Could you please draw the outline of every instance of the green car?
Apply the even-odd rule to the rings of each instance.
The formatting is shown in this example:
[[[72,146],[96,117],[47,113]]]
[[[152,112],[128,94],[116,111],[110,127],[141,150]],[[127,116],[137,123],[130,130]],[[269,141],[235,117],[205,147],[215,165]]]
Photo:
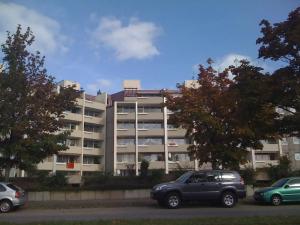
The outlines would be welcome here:
[[[274,204],[272,205],[277,206],[284,202],[295,202],[299,201],[300,203],[300,177],[292,177],[288,178],[283,178],[274,183],[271,187],[265,188],[255,191],[254,195],[254,199],[257,201],[269,203]]]

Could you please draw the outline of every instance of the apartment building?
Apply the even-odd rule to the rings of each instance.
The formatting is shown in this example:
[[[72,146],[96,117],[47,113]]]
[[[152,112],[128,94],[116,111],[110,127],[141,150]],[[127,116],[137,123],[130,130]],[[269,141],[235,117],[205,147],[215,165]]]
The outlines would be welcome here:
[[[168,122],[169,115],[173,112],[168,111],[163,105],[165,100],[162,94],[161,90],[141,90],[140,80],[125,80],[123,83],[123,91],[111,95],[109,107],[107,109],[107,140],[106,163],[106,170],[116,175],[126,175],[133,170],[135,175],[139,173],[140,164],[143,159],[149,161],[149,169],[163,169],[167,174],[170,171],[180,169],[197,169],[197,162],[189,156],[187,149],[189,144],[185,136],[185,130],[180,128],[176,128]],[[169,93],[176,95],[178,91],[169,91]],[[203,168],[209,167],[206,164]]]
[[[63,130],[70,130],[71,134],[66,143],[70,149],[60,152],[56,155],[46,158],[42,163],[38,164],[38,170],[44,170],[55,173],[57,171],[66,171],[70,175],[76,175],[81,176],[89,173],[98,172],[104,172],[105,166],[105,149],[106,127],[105,129],[106,121],[106,113],[107,93],[100,93],[96,96],[89,95],[82,91],[81,97],[77,99],[77,106],[70,111],[64,111],[64,126]],[[61,87],[74,86],[76,90],[80,90],[80,84],[72,81],[63,81],[58,84],[58,92]]]

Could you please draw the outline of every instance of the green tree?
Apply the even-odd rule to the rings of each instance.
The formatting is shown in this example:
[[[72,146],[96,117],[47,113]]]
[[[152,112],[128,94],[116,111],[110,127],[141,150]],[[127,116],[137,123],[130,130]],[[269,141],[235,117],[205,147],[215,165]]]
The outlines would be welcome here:
[[[147,160],[143,159],[141,162],[141,166],[140,170],[141,170],[140,176],[144,178],[147,177],[148,173],[149,163]]]
[[[63,150],[67,149],[65,142],[68,132],[58,132],[63,125],[61,119],[65,110],[74,107],[76,103],[76,99],[80,94],[72,88],[61,88],[58,93],[54,77],[48,75],[44,65],[45,58],[41,56],[39,52],[31,53],[28,49],[34,41],[34,36],[29,27],[23,34],[20,24],[14,34],[7,33],[7,40],[1,47],[3,53],[2,68],[0,72],[0,167],[5,169],[6,173],[6,180],[8,180],[9,172],[12,167],[26,170],[33,167],[48,156]]]
[[[272,88],[272,95],[270,101],[280,109],[285,110],[285,116],[277,119],[277,127],[281,134],[290,135],[300,135],[300,7],[299,7],[290,13],[286,21],[285,21],[271,25],[269,21],[265,20],[261,20],[261,32],[263,36],[257,39],[257,44],[261,44],[259,51],[259,58],[268,59],[275,61],[280,61],[284,63],[282,67],[274,71],[271,75],[272,82],[270,87]]]

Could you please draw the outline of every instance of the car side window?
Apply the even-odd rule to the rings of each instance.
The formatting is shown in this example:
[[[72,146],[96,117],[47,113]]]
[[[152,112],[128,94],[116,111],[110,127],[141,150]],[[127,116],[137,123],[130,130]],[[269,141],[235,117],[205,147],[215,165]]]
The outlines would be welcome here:
[[[227,182],[234,181],[236,179],[235,174],[230,172],[223,172],[222,175],[222,180],[225,181],[229,181]]]
[[[6,189],[1,183],[0,185],[0,192],[5,192],[6,190]]]
[[[195,174],[194,174],[189,178],[187,183],[196,183],[205,182],[207,181],[206,176],[204,173],[197,173]]]
[[[292,179],[292,180],[288,182],[289,187],[300,187],[300,178],[296,178],[298,179]]]
[[[220,173],[218,172],[207,172],[206,174],[206,178],[208,182],[219,182],[220,180]]]

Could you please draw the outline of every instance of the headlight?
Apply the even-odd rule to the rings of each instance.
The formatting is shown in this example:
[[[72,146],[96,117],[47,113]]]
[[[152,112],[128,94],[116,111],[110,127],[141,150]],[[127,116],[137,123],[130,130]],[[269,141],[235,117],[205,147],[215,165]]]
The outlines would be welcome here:
[[[162,185],[157,187],[156,186],[155,191],[159,191],[162,190],[168,186],[166,185]]]

